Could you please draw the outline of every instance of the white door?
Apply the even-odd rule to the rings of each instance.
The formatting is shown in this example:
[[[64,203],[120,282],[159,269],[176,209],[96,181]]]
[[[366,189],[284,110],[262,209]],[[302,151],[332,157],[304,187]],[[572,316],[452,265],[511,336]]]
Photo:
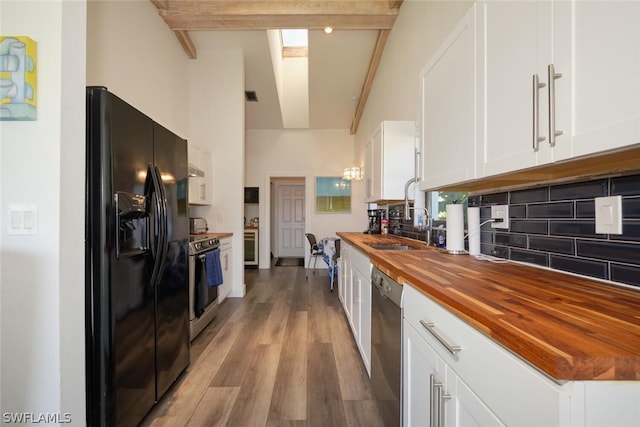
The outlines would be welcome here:
[[[276,207],[276,218],[278,242],[277,243],[278,252],[277,257],[304,257],[305,253],[305,245],[306,239],[304,235],[305,223],[305,186],[297,184],[279,184],[277,187]]]

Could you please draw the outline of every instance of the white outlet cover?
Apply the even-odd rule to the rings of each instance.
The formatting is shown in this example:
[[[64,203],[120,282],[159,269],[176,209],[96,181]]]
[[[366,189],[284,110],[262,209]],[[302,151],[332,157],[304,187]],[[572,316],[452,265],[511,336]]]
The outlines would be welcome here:
[[[504,229],[509,229],[509,205],[491,205],[491,218],[495,219],[497,218],[501,218],[504,220],[498,223],[493,221],[491,224],[491,228]]]
[[[599,197],[595,198],[595,204],[596,234],[622,234],[622,205],[621,196],[612,196],[610,197]]]

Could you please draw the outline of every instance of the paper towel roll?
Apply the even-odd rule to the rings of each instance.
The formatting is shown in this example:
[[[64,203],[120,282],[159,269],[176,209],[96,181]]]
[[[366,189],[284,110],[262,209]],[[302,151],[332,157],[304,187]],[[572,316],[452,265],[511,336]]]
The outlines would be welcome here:
[[[467,209],[468,227],[469,254],[474,256],[480,254],[480,209],[477,207],[470,207]]]
[[[446,249],[451,252],[464,251],[464,229],[463,204],[448,204],[446,207]]]

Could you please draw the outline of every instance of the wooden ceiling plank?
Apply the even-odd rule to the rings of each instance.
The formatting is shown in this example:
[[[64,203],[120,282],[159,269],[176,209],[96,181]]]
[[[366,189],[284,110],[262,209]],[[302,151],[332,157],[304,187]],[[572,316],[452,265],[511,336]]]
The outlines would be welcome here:
[[[384,49],[390,30],[382,29],[379,32],[374,49],[367,72],[367,74],[359,97],[354,116],[350,130],[351,135],[356,134],[363,112],[365,106],[367,102],[368,98]]]
[[[180,44],[187,55],[191,59],[197,59],[197,54],[195,45],[193,41],[187,31],[174,31],[175,34]]]

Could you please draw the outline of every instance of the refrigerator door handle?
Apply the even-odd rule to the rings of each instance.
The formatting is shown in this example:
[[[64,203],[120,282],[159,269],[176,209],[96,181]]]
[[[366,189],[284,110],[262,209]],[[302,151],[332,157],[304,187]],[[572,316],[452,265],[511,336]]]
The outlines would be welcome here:
[[[156,223],[149,226],[150,230],[149,235],[151,236],[155,234],[156,225],[158,225],[158,237],[153,239],[155,247],[152,246],[152,255],[154,262],[151,277],[149,283],[152,288],[155,285],[160,275],[160,269],[163,257],[162,258],[163,247],[164,229],[161,225],[165,223],[164,214],[164,206],[161,191],[155,169],[152,164],[148,164],[147,179],[145,186],[145,194],[150,203],[153,199],[153,193],[155,193],[155,207],[156,215],[154,215]]]
[[[161,200],[162,214],[159,224],[159,230],[161,234],[161,246],[159,245],[161,252],[158,256],[160,261],[159,263],[158,278],[160,278],[166,265],[166,255],[168,252],[168,213],[166,192],[164,184],[162,180],[162,176],[158,167],[154,165],[154,169],[158,184],[158,188]]]

